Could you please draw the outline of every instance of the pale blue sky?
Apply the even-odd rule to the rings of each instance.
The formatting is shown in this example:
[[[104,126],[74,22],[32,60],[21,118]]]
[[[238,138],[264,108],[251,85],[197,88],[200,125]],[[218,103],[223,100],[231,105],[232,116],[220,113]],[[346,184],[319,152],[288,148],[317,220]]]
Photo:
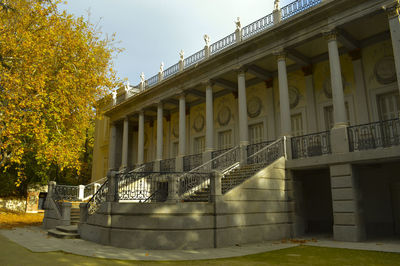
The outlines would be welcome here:
[[[235,31],[235,18],[240,17],[242,27],[272,12],[274,0],[268,0],[69,0],[66,7],[69,12],[79,16],[83,14],[86,18],[89,10],[91,23],[99,23],[103,32],[109,34],[116,33],[116,38],[121,41],[118,45],[126,50],[114,60],[115,67],[120,78],[128,78],[132,85],[138,85],[140,73],[144,72],[146,79],[156,74],[162,61],[165,65],[164,70],[179,61],[179,51],[183,48],[186,58],[204,47],[203,34],[209,34],[212,43]],[[280,0],[281,7],[295,0]]]

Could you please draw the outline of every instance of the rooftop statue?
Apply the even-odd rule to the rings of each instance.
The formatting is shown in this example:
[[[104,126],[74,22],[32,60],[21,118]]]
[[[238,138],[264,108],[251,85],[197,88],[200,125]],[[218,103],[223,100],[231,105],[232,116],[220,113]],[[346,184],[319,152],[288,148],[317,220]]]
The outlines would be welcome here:
[[[125,87],[125,91],[129,91],[130,90],[130,86],[129,79],[126,83]]]
[[[241,28],[241,26],[240,17],[237,17],[237,20],[235,22],[236,26],[236,30],[240,30]]]
[[[204,36],[204,40],[206,44],[206,46],[209,46],[210,41],[210,37],[206,34]]]
[[[161,62],[160,67],[160,73],[163,73],[164,71],[164,64],[165,63]]]
[[[180,56],[180,60],[184,60],[184,52],[182,49],[179,54]]]
[[[146,82],[145,81],[145,77],[143,71],[140,76],[141,82],[142,83]]]
[[[279,0],[275,0],[274,3],[274,10],[278,10],[279,8]]]

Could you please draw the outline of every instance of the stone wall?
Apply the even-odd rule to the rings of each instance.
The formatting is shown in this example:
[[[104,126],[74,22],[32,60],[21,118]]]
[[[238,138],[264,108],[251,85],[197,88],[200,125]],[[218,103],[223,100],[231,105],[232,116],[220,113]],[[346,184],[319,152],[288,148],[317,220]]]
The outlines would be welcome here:
[[[25,212],[26,210],[26,198],[0,198],[0,209],[2,209],[10,211],[21,212]]]

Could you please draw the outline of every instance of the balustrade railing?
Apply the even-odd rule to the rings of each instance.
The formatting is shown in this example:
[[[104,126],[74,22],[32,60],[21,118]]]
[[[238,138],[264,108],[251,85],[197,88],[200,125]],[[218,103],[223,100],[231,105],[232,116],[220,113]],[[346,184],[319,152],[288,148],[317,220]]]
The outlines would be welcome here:
[[[248,38],[268,28],[274,24],[273,20],[273,16],[274,15],[270,14],[266,16],[242,28],[242,38],[243,40]]]
[[[304,158],[323,155],[331,153],[330,131],[323,132],[294,137],[291,140],[292,154],[292,158],[295,159]]]
[[[167,78],[179,72],[179,63],[177,63],[163,71],[164,78]]]
[[[162,191],[164,192],[163,194],[167,195],[168,191],[168,176],[174,174],[168,173],[144,172],[132,172],[117,174],[118,186],[117,190],[118,192],[118,200],[123,201],[144,202],[150,198],[154,193]]]
[[[146,83],[147,86],[145,87],[150,87],[154,85],[159,82],[159,77],[157,73],[156,75],[155,75],[147,80]]]
[[[212,173],[189,172],[179,177],[178,195],[180,199],[184,199],[189,197],[194,194],[199,192],[200,191],[207,191],[207,193],[210,193],[210,190],[208,189],[210,185],[210,179],[212,175]]]
[[[214,54],[232,45],[236,42],[236,35],[237,34],[233,33],[229,35],[214,43],[210,45],[210,54]]]
[[[273,162],[283,156],[285,156],[285,152],[284,143],[285,139],[281,138],[273,142],[269,142],[269,144],[267,144],[262,148],[250,155],[247,160],[248,164],[263,164],[267,165]]]
[[[203,49],[199,51],[185,59],[184,60],[184,68],[190,67],[192,65],[204,59],[205,57],[205,53],[204,49]]]
[[[56,196],[57,194],[58,200],[65,201],[78,201],[79,199],[79,186],[60,185],[56,185],[54,189],[54,190]]]
[[[192,155],[184,156],[183,161],[183,171],[186,172],[191,170],[201,165],[202,163],[202,154],[196,154]]]
[[[297,0],[281,8],[281,19],[283,20],[288,18],[305,10],[322,2],[320,1],[322,0]]]
[[[84,190],[84,199],[85,199],[91,196],[95,193],[95,185],[94,183],[90,183],[92,184],[85,185]]]
[[[349,147],[350,151],[355,151],[373,149],[380,147],[388,147],[398,145],[400,145],[400,119],[394,119],[376,122],[360,125],[352,126],[348,127]]]
[[[247,149],[247,156],[249,157],[258,151],[265,147],[274,142],[275,141],[262,141],[264,142],[260,142],[248,145],[246,149]]]
[[[88,215],[91,215],[96,213],[102,203],[106,201],[106,196],[108,192],[108,180],[106,180],[102,185],[86,204],[88,212]]]
[[[163,172],[175,172],[175,168],[176,158],[172,158],[170,159],[166,159],[161,161],[160,164],[160,171]]]

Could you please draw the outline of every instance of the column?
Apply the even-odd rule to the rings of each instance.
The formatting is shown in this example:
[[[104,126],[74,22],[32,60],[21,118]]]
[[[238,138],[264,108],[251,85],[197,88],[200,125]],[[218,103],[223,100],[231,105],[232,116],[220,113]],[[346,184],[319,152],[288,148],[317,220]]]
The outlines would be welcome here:
[[[369,123],[369,112],[368,108],[365,83],[363,66],[362,64],[361,51],[357,50],[349,53],[352,59],[352,61],[354,74],[356,91],[356,96],[357,102],[356,107],[358,124],[364,124]]]
[[[306,95],[307,109],[308,133],[316,133],[318,129],[317,128],[317,123],[315,99],[314,91],[313,72],[312,66],[308,66],[302,68],[304,75],[306,86]]]
[[[281,130],[281,136],[291,136],[291,121],[290,106],[289,95],[288,84],[286,64],[286,53],[280,52],[276,54],[277,58],[278,68],[279,92],[280,100],[280,108]]]
[[[335,31],[331,31],[324,34],[326,39],[328,43],[328,47],[330,70],[331,77],[332,97],[333,105],[334,127],[342,127],[347,125],[347,120],[343,89],[343,84],[341,70],[340,60],[337,41],[337,36]]]
[[[266,87],[267,98],[266,100],[267,106],[266,106],[268,119],[267,124],[267,126],[268,140],[273,141],[276,139],[275,122],[275,109],[274,100],[273,83],[273,79],[272,79],[265,81]]]
[[[394,55],[396,70],[398,87],[399,89],[399,94],[400,92],[400,25],[399,10],[400,6],[398,2],[393,4],[392,4],[388,7],[386,7],[388,13],[389,25],[391,34],[392,44]]]
[[[361,202],[362,200],[362,196],[359,181],[359,177],[356,176],[356,172],[351,164],[344,164],[340,165],[334,165],[330,166],[331,185],[332,197],[332,202],[334,222],[333,230],[334,236],[334,240],[343,241],[361,241],[366,239],[365,222],[363,216],[363,211]]]
[[[108,166],[109,170],[115,170],[116,158],[115,159],[116,153],[116,146],[117,130],[116,126],[114,123],[110,123],[110,128],[109,147],[109,162],[108,160],[109,165]]]
[[[247,162],[247,145],[249,144],[248,133],[248,123],[247,106],[245,76],[245,71],[241,70],[238,73],[238,106],[239,126],[239,130],[240,160],[240,164],[245,165]]]
[[[121,164],[120,169],[126,169],[128,166],[128,154],[129,146],[128,148],[129,143],[128,139],[129,131],[129,119],[127,115],[124,119],[123,126],[123,130],[122,149],[122,160]]]
[[[157,145],[156,160],[162,160],[163,152],[163,106],[162,102],[159,102],[157,108]]]
[[[155,171],[160,171],[160,162],[163,158],[162,159],[163,155],[163,103],[160,101],[157,106],[157,131],[156,156]]]
[[[179,98],[179,148],[178,157],[176,160],[176,171],[183,171],[183,157],[185,156],[186,152],[186,105],[185,94],[182,93]]]
[[[205,152],[203,155],[203,162],[206,162],[212,159],[211,156],[213,150],[214,152],[214,123],[213,102],[213,90],[212,86],[213,84],[209,82],[207,85],[206,90],[206,135]]]
[[[138,159],[137,164],[139,165],[143,164],[144,160],[144,111],[140,111],[139,113],[138,130]]]
[[[245,73],[242,69],[238,74],[238,91],[239,123],[239,134],[240,146],[247,146],[249,142],[248,137],[248,122],[247,109],[246,90],[245,77]]]

